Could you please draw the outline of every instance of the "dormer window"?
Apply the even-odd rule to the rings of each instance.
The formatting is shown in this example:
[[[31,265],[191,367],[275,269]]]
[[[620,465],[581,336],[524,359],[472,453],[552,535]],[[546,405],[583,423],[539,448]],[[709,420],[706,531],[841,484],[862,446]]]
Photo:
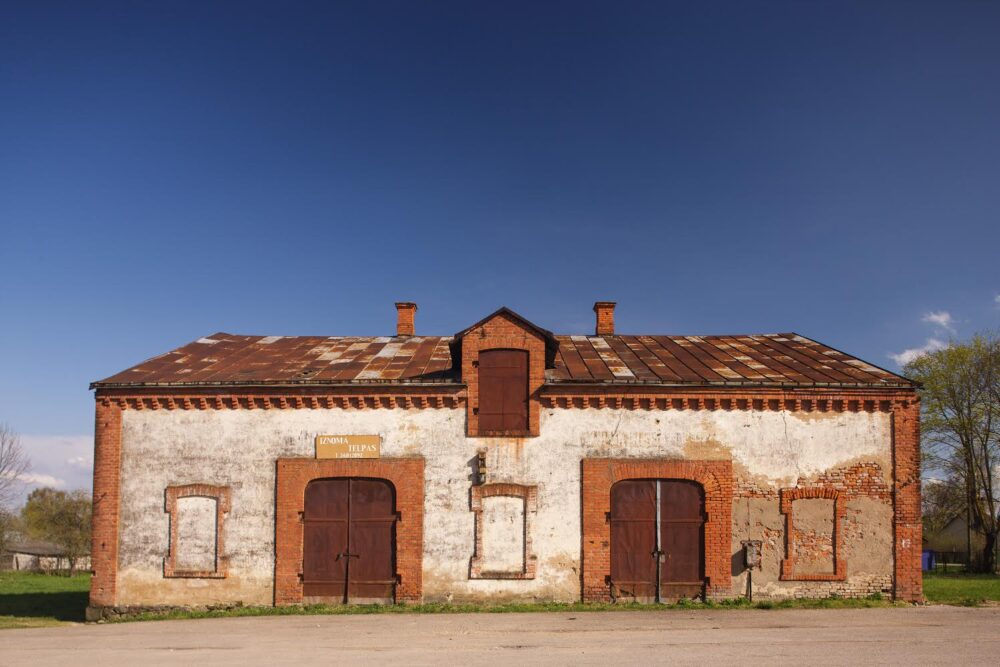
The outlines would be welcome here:
[[[481,351],[479,355],[479,403],[478,416],[479,430],[482,435],[526,435],[529,429],[528,376],[528,352],[524,350],[497,349]]]

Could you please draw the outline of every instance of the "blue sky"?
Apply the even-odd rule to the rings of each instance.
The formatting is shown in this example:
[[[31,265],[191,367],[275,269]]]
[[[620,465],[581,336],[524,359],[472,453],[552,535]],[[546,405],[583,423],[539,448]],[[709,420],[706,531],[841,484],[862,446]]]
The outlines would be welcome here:
[[[93,412],[88,383],[208,333],[379,335],[393,332],[395,300],[418,301],[417,333],[449,335],[504,304],[560,334],[590,332],[593,300],[618,300],[618,330],[627,333],[800,332],[892,369],[901,355],[1000,325],[1000,4],[987,2],[485,3],[6,3],[0,12],[0,417],[24,435],[41,482],[88,486]]]

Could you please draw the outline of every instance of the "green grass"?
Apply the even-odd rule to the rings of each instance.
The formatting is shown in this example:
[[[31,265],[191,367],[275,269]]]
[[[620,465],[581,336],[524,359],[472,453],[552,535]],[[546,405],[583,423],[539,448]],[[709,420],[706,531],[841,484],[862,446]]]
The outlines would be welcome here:
[[[876,595],[863,599],[836,598],[787,600],[760,600],[752,604],[742,598],[717,602],[684,602],[666,605],[628,604],[538,603],[473,604],[430,603],[417,605],[360,605],[354,606],[316,605],[281,607],[241,607],[213,610],[181,610],[135,614],[120,621],[295,615],[491,613],[629,611],[716,609],[824,609],[886,607],[897,605]],[[83,621],[90,581],[89,573],[72,577],[16,572],[0,572],[0,628],[39,627]],[[1000,602],[1000,576],[933,573],[926,573],[924,580],[924,590],[929,603],[971,605]]]
[[[536,613],[543,612],[582,613],[604,611],[626,612],[631,611],[658,611],[708,609],[823,609],[889,607],[898,606],[876,595],[861,599],[834,598],[747,602],[744,598],[717,602],[682,601],[674,604],[598,603],[545,603],[465,604],[431,603],[412,605],[314,605],[279,607],[240,607],[216,610],[176,610],[165,612],[148,612],[118,619],[114,622],[128,622],[140,620],[165,620],[261,616],[315,615],[415,614],[502,613]]]
[[[35,627],[57,625],[67,622],[82,622],[88,599],[90,574],[78,574],[72,577],[24,572],[0,572],[0,628]]]
[[[928,601],[933,603],[969,606],[975,606],[985,603],[1000,602],[1000,575],[992,574],[937,573],[924,573],[924,594]]]

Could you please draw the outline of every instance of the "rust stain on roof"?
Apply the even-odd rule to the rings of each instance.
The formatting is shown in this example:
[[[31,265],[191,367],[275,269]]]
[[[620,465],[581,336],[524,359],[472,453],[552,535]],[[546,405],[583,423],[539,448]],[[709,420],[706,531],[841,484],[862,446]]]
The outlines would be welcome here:
[[[552,364],[546,371],[546,383],[734,386],[849,387],[914,387],[910,380],[797,334],[785,333],[723,336],[618,335],[614,336],[552,336],[559,346]],[[453,336],[384,337],[247,336],[219,332],[197,340],[91,385],[95,387],[371,384],[424,384],[461,383],[460,370],[453,366],[450,348]]]

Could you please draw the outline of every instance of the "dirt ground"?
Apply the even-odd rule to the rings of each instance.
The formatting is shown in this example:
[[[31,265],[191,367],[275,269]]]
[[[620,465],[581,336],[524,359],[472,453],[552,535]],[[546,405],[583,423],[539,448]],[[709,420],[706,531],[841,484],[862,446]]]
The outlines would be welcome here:
[[[1000,655],[1000,608],[966,608],[936,606],[917,608],[821,610],[785,610],[624,612],[265,617],[91,625],[0,631],[0,665],[101,665],[107,667],[142,665],[264,665],[395,664],[405,665],[566,664],[713,663],[820,664],[872,663],[889,664],[996,664]]]

